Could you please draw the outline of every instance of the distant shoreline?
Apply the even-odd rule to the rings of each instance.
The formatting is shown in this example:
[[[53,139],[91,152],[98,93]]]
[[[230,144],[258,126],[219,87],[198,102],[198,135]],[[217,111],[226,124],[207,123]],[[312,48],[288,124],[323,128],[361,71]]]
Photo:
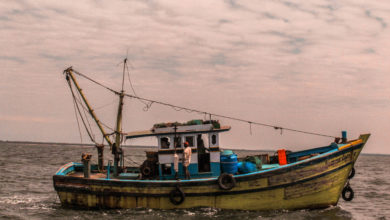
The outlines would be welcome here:
[[[81,146],[93,146],[96,144],[78,143],[73,143],[55,142],[48,142],[30,141],[16,141],[0,140],[0,143],[4,143],[23,144],[32,144],[55,145],[65,145],[72,146],[76,145]],[[268,152],[272,152],[275,150],[262,150],[244,149],[239,149],[221,148],[224,149],[231,150],[250,151],[257,151]],[[128,147],[147,148],[157,148],[157,146],[153,146],[135,145],[121,145],[124,147]]]
[[[41,144],[48,145],[52,144],[57,145],[67,145],[72,146],[76,145],[85,146],[93,146],[96,144],[77,143],[73,143],[53,142],[46,142],[26,141],[16,141],[0,140],[0,143],[5,143],[24,144]],[[123,147],[127,147],[146,148],[157,148],[157,146],[153,146],[133,145],[122,145]],[[263,150],[243,149],[229,149],[227,147],[226,149],[231,150],[250,151],[255,151],[272,152],[276,150]],[[390,154],[386,154],[370,153],[362,153],[362,155],[373,156],[390,156]],[[223,149],[225,149],[226,148],[222,148]]]
[[[67,145],[72,146],[76,145],[83,146],[93,146],[96,144],[78,143],[73,143],[55,142],[46,142],[28,141],[11,141],[5,140],[7,141],[1,140],[0,139],[0,143],[5,143],[22,144],[36,144],[51,145],[49,144],[56,145]],[[122,145],[122,146],[126,147],[130,147],[147,148],[158,148],[155,146],[151,146],[133,145]]]

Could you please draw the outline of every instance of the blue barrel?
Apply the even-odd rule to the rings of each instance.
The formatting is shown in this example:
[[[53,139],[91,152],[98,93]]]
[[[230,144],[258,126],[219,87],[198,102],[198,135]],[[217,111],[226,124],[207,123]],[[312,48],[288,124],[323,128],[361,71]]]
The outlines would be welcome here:
[[[257,169],[256,164],[255,164],[251,162],[247,162],[243,161],[245,162],[239,162],[238,165],[238,170],[239,172],[244,174],[253,172],[257,171]]]
[[[342,143],[346,143],[347,141],[347,131],[342,131]]]
[[[230,151],[231,150],[227,151],[222,152],[222,153],[220,157],[222,172],[224,173],[235,174],[238,172],[237,161],[238,163],[237,156],[237,155]]]
[[[347,131],[342,131],[342,138],[348,139],[347,138]]]

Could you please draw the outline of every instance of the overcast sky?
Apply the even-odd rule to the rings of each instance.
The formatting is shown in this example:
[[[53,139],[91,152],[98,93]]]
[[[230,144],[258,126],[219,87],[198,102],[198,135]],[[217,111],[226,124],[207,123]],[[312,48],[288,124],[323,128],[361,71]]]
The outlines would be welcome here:
[[[349,138],[357,138],[360,133],[373,133],[364,153],[390,153],[390,30],[390,1],[343,0],[339,1],[234,1],[68,1],[16,0],[0,1],[0,140],[80,142],[71,96],[62,72],[69,66],[115,89],[119,89],[122,77],[122,61],[127,56],[130,63],[130,74],[135,91],[139,96],[206,111],[285,127],[339,136],[342,130],[347,130]],[[221,123],[232,125],[232,131],[222,135],[222,148],[273,149],[285,148],[295,150],[329,144],[333,139],[304,135],[285,131],[281,134],[273,129],[252,126],[252,136],[248,124],[221,119]],[[205,117],[198,114],[192,114],[153,104],[148,111],[143,111],[144,105],[137,100],[125,99],[124,131],[131,131],[149,129],[154,123],[170,121],[184,121]],[[80,83],[102,121],[110,126],[114,125],[118,98],[80,78]],[[87,135],[83,132],[83,142],[88,143]],[[132,93],[127,80],[126,91]],[[102,138],[96,130],[96,138]]]

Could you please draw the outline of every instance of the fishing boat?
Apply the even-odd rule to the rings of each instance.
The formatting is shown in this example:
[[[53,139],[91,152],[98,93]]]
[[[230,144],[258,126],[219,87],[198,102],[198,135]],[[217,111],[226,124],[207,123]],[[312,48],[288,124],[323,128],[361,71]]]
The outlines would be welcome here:
[[[121,91],[115,91],[68,67],[64,72],[73,96],[79,95],[81,99],[75,104],[82,102],[99,128],[113,155],[114,165],[110,161],[106,164],[103,159],[104,145],[96,143],[97,155],[97,164],[93,164],[90,153],[81,155],[81,162],[71,162],[60,167],[53,177],[53,184],[63,206],[91,208],[137,208],[170,209],[202,207],[210,207],[222,209],[247,210],[287,210],[321,208],[337,205],[340,197],[350,201],[354,196],[350,181],[355,172],[354,165],[370,134],[362,134],[356,139],[348,140],[346,132],[342,132],[342,137],[331,141],[323,146],[295,152],[281,149],[274,152],[238,158],[232,150],[224,150],[220,143],[221,134],[230,131],[231,127],[223,125],[217,120],[193,120],[181,123],[175,122],[151,125],[150,130],[125,133],[121,131],[123,101],[124,97],[137,98],[141,97],[124,93],[123,86]],[[111,134],[106,133],[102,124],[97,117],[76,80],[75,75],[81,76],[103,86],[120,97],[115,131]],[[128,140],[155,136],[157,145],[154,151],[146,151],[145,160],[140,166],[134,167],[124,164],[124,155],[121,144],[124,137]],[[187,179],[183,167],[184,144],[190,148],[192,153],[188,169],[191,178]],[[142,99],[147,102],[165,104],[154,100]],[[287,129],[276,126],[275,129]]]

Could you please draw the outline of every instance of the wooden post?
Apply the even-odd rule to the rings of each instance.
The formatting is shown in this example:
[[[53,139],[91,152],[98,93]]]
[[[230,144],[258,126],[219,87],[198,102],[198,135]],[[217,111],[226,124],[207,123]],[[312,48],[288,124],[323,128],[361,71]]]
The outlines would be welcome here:
[[[91,171],[90,166],[91,168],[90,164],[90,160],[92,156],[92,155],[85,153],[83,153],[82,156],[81,162],[82,161],[84,166],[83,168],[84,174],[84,178],[90,178],[90,173]]]
[[[102,144],[99,144],[95,145],[97,149],[98,155],[98,170],[101,172],[103,172],[104,168],[103,165],[104,167],[104,145]]]

